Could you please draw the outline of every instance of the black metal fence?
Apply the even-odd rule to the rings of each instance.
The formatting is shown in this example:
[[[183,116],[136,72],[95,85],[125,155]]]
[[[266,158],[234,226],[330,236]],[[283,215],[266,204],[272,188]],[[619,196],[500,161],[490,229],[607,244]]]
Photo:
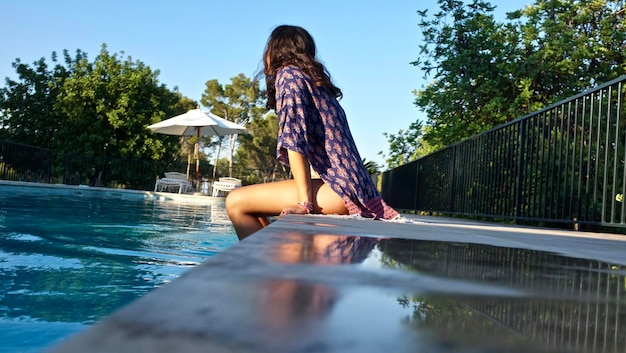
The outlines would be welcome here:
[[[574,225],[596,225],[614,227],[626,227],[626,211],[623,199],[626,188],[626,130],[624,86],[626,75],[599,87],[582,93],[438,151],[413,162],[383,173],[381,193],[388,203],[397,209],[486,218],[510,219],[520,221],[567,223]]]
[[[12,143],[4,141],[0,141],[0,179],[9,180],[32,182],[51,183],[53,178],[53,151],[48,149],[34,147],[17,143]]]
[[[187,166],[186,163],[163,161],[149,161],[137,159],[99,158],[88,155],[65,155],[59,158],[53,150],[0,140],[0,180],[6,180],[45,183],[60,183],[70,185],[82,185],[142,190],[153,190],[156,177],[163,176],[164,171],[184,171]]]
[[[62,175],[61,183],[69,185],[84,185],[137,190],[154,190],[155,178],[164,176],[163,172],[174,171],[179,171],[184,172],[187,164],[179,161],[159,161],[135,159],[111,158],[107,159],[86,155],[73,155],[69,154],[64,156],[62,166],[60,172],[58,173]]]
[[[156,177],[164,177],[164,172],[175,171],[183,173],[189,172],[190,178],[196,186],[195,177],[196,166],[183,161],[158,161],[135,159],[109,158],[102,156],[81,155],[67,154],[60,157],[53,150],[0,140],[0,180],[5,180],[48,183],[60,183],[68,185],[85,185],[103,187],[139,190],[154,190]],[[279,180],[289,177],[288,171],[281,169],[264,170],[256,169],[240,169],[236,168],[229,172],[223,168],[218,168],[215,178],[230,174],[247,184]],[[207,161],[200,161],[199,178],[203,180],[210,180],[213,176],[213,166]]]

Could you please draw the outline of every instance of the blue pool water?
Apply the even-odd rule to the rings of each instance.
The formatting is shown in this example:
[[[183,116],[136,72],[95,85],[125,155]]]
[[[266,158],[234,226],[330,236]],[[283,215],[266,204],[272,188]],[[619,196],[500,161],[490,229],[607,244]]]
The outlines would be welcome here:
[[[174,279],[183,272],[236,243],[237,238],[225,212],[223,201],[216,201],[205,204],[187,204],[139,199],[133,200],[94,197],[11,193],[0,188],[0,352],[38,352],[85,328],[129,302]]]

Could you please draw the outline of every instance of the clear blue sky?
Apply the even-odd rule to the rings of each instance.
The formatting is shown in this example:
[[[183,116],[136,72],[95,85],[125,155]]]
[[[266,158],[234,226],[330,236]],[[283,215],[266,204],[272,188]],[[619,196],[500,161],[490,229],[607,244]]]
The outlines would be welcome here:
[[[272,29],[279,24],[300,25],[309,31],[316,40],[319,56],[344,94],[342,104],[347,114],[351,129],[362,157],[385,165],[379,151],[388,152],[388,144],[382,133],[394,133],[409,126],[411,122],[425,117],[413,104],[414,97],[412,90],[423,88],[422,72],[408,63],[417,59],[421,37],[416,10],[431,9],[431,13],[438,9],[436,1],[382,0],[341,1],[253,0],[111,0],[101,1],[67,0],[44,1],[28,0],[0,0],[0,80],[3,87],[5,77],[16,78],[11,63],[17,58],[29,64],[44,56],[49,63],[51,53],[55,50],[59,54],[66,48],[72,53],[79,49],[85,51],[92,62],[105,42],[110,53],[122,52],[160,72],[159,81],[171,88],[177,86],[183,95],[199,102],[207,80],[216,79],[223,84],[230,83],[230,78],[242,73],[251,78],[258,71],[264,45]],[[503,19],[504,13],[522,8],[533,1],[494,0],[497,19]]]

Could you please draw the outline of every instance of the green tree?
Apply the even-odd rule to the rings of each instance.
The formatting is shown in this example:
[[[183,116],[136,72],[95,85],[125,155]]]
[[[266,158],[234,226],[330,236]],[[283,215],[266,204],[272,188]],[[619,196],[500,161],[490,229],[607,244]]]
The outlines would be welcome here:
[[[510,37],[511,45],[518,42],[518,53],[511,72],[515,79],[522,101],[529,100],[525,114],[618,77],[626,73],[626,21],[624,0],[590,0],[564,1],[550,0],[548,1],[537,1],[532,5],[509,14],[509,20],[516,21],[506,27],[509,32],[518,34]]]
[[[45,148],[54,148],[56,132],[63,128],[64,118],[54,107],[63,80],[71,74],[74,64],[86,58],[86,54],[78,49],[73,59],[65,49],[63,53],[63,63],[58,62],[57,54],[53,52],[51,56],[52,68],[48,65],[44,57],[36,61],[31,66],[23,63],[17,58],[12,64],[18,76],[17,80],[5,78],[5,87],[0,88],[0,138],[12,141]]]
[[[139,61],[133,61],[130,57],[123,59],[116,54],[110,54],[104,45],[94,62],[89,62],[85,53],[78,50],[74,59],[64,50],[65,65],[58,64],[56,54],[52,54],[53,69],[49,69],[43,58],[30,66],[22,64],[18,58],[14,63],[19,79],[15,81],[6,79],[7,86],[0,90],[0,124],[3,138],[15,141],[53,149],[57,155],[57,163],[63,163],[64,157],[72,156],[74,173],[90,177],[92,184],[97,184],[111,159],[128,158],[175,161],[179,156],[180,146],[179,137],[151,133],[146,126],[170,116],[185,112],[197,104],[175,90],[171,91],[157,81],[158,71],[154,71]]]
[[[229,162],[227,158],[220,158],[214,163],[213,168],[217,170],[216,174],[221,175],[226,175],[227,172],[228,174],[229,166]]]
[[[180,144],[180,154],[179,156],[182,161],[187,161],[187,172],[188,176],[191,176],[192,163],[194,165],[195,155],[195,146],[196,142],[200,142],[203,147],[211,147],[210,141],[203,140],[202,135],[199,140],[197,136],[179,136],[178,140]],[[197,102],[183,95],[177,91],[173,92],[178,98],[178,102],[173,106],[173,111],[178,112],[173,115],[179,114],[179,112],[185,112],[198,106]],[[212,174],[207,169],[213,169],[214,167],[209,163],[207,155],[202,151],[205,149],[200,149],[199,153],[200,165],[200,172],[202,176],[207,176]],[[169,119],[171,116],[167,116]],[[195,173],[193,175],[195,178]]]
[[[424,45],[420,46],[420,58],[412,63],[423,71],[426,79],[432,75],[432,81],[422,90],[414,92],[417,98],[415,104],[427,113],[427,124],[433,128],[423,138],[432,145],[442,147],[517,117],[510,113],[507,103],[512,101],[517,95],[514,79],[506,73],[507,65],[517,49],[511,46],[502,25],[495,22],[492,13],[494,8],[487,2],[475,0],[468,5],[459,0],[439,0],[440,11],[435,14],[432,19],[427,16],[427,11],[420,12]]]
[[[385,159],[388,168],[394,168],[417,159],[421,149],[422,124],[419,120],[410,124],[407,130],[400,129],[397,134],[383,133],[389,144],[389,155],[384,155],[382,151],[378,153]]]
[[[541,108],[598,84],[608,81],[626,73],[625,58],[626,37],[623,1],[593,0],[567,1],[554,0],[546,1],[541,0],[532,5],[509,14],[506,23],[496,23],[492,14],[494,7],[487,2],[475,0],[468,4],[458,0],[439,0],[440,10],[431,17],[424,11],[419,12],[424,43],[420,48],[420,57],[412,64],[420,68],[431,81],[424,89],[414,92],[416,96],[415,104],[427,113],[427,125],[432,128],[424,133],[424,140],[434,147],[443,147]]]
[[[64,117],[65,125],[56,134],[57,143],[55,149],[62,153],[80,153],[91,157],[92,167],[95,171],[94,177],[99,178],[107,162],[114,158],[134,158],[155,160],[164,159],[176,159],[180,151],[178,138],[152,133],[146,126],[171,116],[182,113],[193,107],[193,102],[176,92],[171,91],[157,81],[158,73],[139,61],[133,61],[131,57],[122,59],[116,54],[110,54],[104,44],[93,64],[85,59],[75,62],[71,75],[62,82],[60,94],[55,103],[55,109]]]
[[[265,100],[265,92],[261,90],[258,81],[249,79],[244,74],[240,74],[231,78],[231,84],[222,85],[215,78],[206,82],[206,88],[201,97],[201,104],[209,108],[212,113],[225,118],[238,124],[245,126],[254,118],[262,116],[266,111],[264,104]],[[229,176],[232,176],[233,156],[236,147],[237,135],[231,135],[227,137],[228,144]],[[222,138],[218,138],[217,159],[219,155],[222,142]]]
[[[276,157],[278,126],[278,118],[275,112],[270,112],[264,116],[253,118],[248,125],[248,133],[240,135],[239,142],[235,157],[237,164],[239,170],[248,170],[247,177],[249,183],[273,181],[277,179],[285,179],[285,168],[279,163]]]
[[[379,164],[374,161],[370,161],[364,158],[363,157],[362,161],[368,173],[368,174],[372,175],[378,173],[380,170]]]

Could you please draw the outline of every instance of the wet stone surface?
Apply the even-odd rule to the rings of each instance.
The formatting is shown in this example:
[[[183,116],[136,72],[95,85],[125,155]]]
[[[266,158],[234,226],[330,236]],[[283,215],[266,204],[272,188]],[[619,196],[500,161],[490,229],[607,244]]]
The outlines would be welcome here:
[[[626,237],[510,227],[476,223],[452,223],[439,219],[419,224],[403,224],[314,216],[289,216],[203,263],[172,282],[113,314],[95,326],[54,348],[55,352],[379,352],[623,352],[626,343]]]

